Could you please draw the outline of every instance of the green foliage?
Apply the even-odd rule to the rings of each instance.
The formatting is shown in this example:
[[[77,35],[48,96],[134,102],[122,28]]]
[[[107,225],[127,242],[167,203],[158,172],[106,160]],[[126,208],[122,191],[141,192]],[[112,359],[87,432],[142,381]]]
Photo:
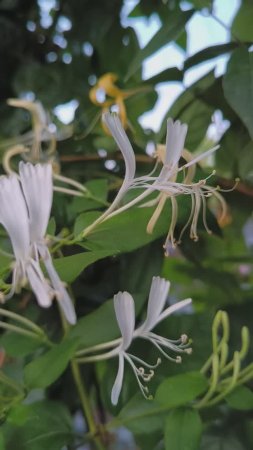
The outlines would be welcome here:
[[[252,113],[251,105],[252,101],[252,77],[253,55],[246,47],[241,47],[233,52],[228,64],[228,68],[225,76],[224,77],[224,90],[225,96],[228,102],[241,119],[247,128],[252,139],[253,138]]]
[[[66,368],[68,364],[70,359],[74,356],[77,345],[76,341],[67,340],[55,346],[50,350],[35,359],[25,366],[24,371],[24,380],[26,385],[29,389],[40,388],[44,388],[52,384],[56,380],[57,380],[62,373]]]
[[[219,12],[219,1],[208,0],[140,0],[129,13],[132,25],[126,27],[124,20],[128,3],[122,0],[53,2],[13,0],[3,0],[0,6],[0,58],[1,62],[0,93],[0,146],[1,174],[5,173],[6,151],[18,144],[31,145],[31,129],[33,121],[27,111],[6,105],[7,97],[34,98],[45,106],[51,128],[56,125],[56,152],[48,153],[47,130],[43,131],[43,160],[52,159],[56,172],[79,183],[77,196],[68,195],[65,191],[56,193],[46,235],[54,265],[72,298],[77,314],[77,324],[69,327],[59,319],[58,302],[48,309],[41,308],[27,285],[10,300],[4,302],[4,296],[10,292],[13,251],[6,231],[0,226],[0,249],[1,301],[8,314],[0,316],[0,450],[57,450],[82,448],[104,450],[121,448],[121,429],[130,429],[129,447],[144,450],[248,450],[253,448],[252,344],[248,332],[252,325],[253,271],[252,237],[253,155],[253,26],[253,6],[251,0],[242,0],[231,25],[226,23],[226,40],[188,55],[190,21],[197,16],[207,23]],[[217,174],[206,180],[227,201],[227,210],[222,218],[219,203],[207,196],[207,224],[212,234],[207,233],[199,212],[199,241],[193,243],[186,229],[180,245],[166,259],[162,247],[170,227],[172,214],[171,202],[167,200],[152,233],[148,234],[146,229],[157,205],[151,203],[157,193],[143,200],[144,207],[135,206],[104,221],[100,219],[117,194],[125,173],[124,161],[117,145],[101,125],[102,105],[91,103],[90,90],[107,72],[115,75],[119,97],[109,94],[107,99],[118,105],[122,101],[126,116],[126,131],[136,155],[136,176],[141,177],[151,172],[157,160],[149,157],[149,144],[165,144],[168,116],[189,125],[185,146],[194,156],[217,144],[207,131],[211,122],[220,148],[206,161],[200,161],[194,181],[205,180],[215,169]],[[128,291],[134,298],[136,327],[145,319],[152,276],[160,275],[171,281],[168,305],[191,296],[193,304],[162,321],[153,332],[165,339],[176,340],[186,335],[191,339],[192,354],[182,356],[181,365],[164,359],[154,370],[147,367],[146,379],[154,399],[146,400],[140,393],[130,365],[126,360],[122,394],[116,407],[111,405],[110,394],[117,373],[118,353],[99,363],[78,364],[79,358],[117,350],[121,334],[115,315],[113,296],[119,291]],[[158,99],[158,83],[177,83],[183,90],[171,106],[170,99],[162,99],[166,113],[157,133],[142,126],[143,115],[154,108]],[[162,70],[157,66],[152,76],[144,77],[144,63],[168,44],[176,45],[185,60],[179,68],[168,57]],[[159,349],[146,339],[135,339],[126,352],[152,364],[156,363]],[[179,236],[191,214],[191,195],[178,195],[178,220],[174,235]],[[155,18],[160,27],[141,49],[134,22],[142,19],[143,27]],[[186,88],[189,74],[224,56],[229,60],[222,74],[211,67]],[[57,107],[74,100],[77,106],[73,119],[67,126],[62,122]],[[19,159],[29,159],[31,155],[25,152],[11,159],[11,170],[17,170]],[[141,193],[141,189],[133,189],[121,200],[120,207]],[[55,181],[55,185],[76,191],[78,185]],[[141,361],[135,360],[140,375],[143,369]],[[174,343],[164,348],[170,357]],[[16,322],[16,313],[28,322]],[[38,326],[36,331],[28,326],[29,321]],[[82,413],[86,422],[79,421]]]
[[[172,377],[167,378],[159,386],[155,397],[156,401],[168,408],[174,408],[178,406],[184,405],[193,400],[199,395],[205,391],[207,387],[207,380],[201,373],[197,372],[189,372],[186,374],[182,374]]]
[[[200,442],[202,431],[202,426],[201,419],[197,411],[192,409],[186,408],[179,408],[171,412],[166,420],[165,429],[165,446],[166,450],[198,450]]]

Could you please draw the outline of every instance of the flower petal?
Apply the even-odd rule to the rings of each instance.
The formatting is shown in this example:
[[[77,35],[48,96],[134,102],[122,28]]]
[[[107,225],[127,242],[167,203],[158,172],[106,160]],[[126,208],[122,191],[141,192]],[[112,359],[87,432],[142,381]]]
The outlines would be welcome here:
[[[157,324],[162,321],[167,317],[177,311],[187,306],[192,303],[192,299],[190,298],[183,300],[172,305],[163,311],[163,312],[159,317],[157,322],[155,323]]]
[[[36,261],[32,260],[31,264],[27,265],[26,270],[27,278],[40,306],[47,308],[47,307],[51,306],[52,300],[52,292],[42,273],[39,265]]]
[[[170,117],[167,122],[166,150],[165,164],[173,168],[177,165],[181,156],[184,146],[186,136],[188,127],[186,124],[183,124],[178,120],[174,122]]]
[[[125,351],[130,345],[133,337],[133,335],[135,324],[135,312],[134,301],[131,295],[127,292],[120,292],[114,296],[114,307],[117,320],[122,336],[122,347]]]
[[[52,168],[51,164],[35,164],[20,162],[19,169],[22,187],[27,205],[28,209],[30,224],[31,241],[34,242],[42,240],[45,234],[50,214],[52,203],[53,193],[52,172]]]
[[[156,326],[156,324],[160,321],[159,318],[164,307],[170,286],[170,282],[164,279],[159,277],[153,277],[149,296],[146,320],[144,322],[135,332],[136,335],[149,331]]]
[[[44,255],[43,260],[48,274],[52,283],[52,285],[55,291],[56,298],[66,318],[69,323],[74,325],[76,322],[76,315],[74,307],[71,299],[60,278],[52,262],[51,256],[46,246],[42,255]]]
[[[119,361],[118,372],[112,389],[111,396],[111,401],[113,405],[117,405],[119,396],[122,388],[124,372],[124,358],[123,354],[119,354]]]
[[[126,191],[134,179],[136,167],[135,156],[133,149],[123,127],[119,118],[116,114],[104,113],[103,116],[103,120],[106,125],[110,131],[120,150],[123,156],[125,164],[125,178],[120,190],[121,194]],[[117,196],[118,198],[119,192]]]
[[[0,178],[0,221],[8,233],[12,243],[13,251],[17,260],[25,260],[29,255],[29,226],[27,209],[18,179],[16,175],[12,174],[10,177],[4,176]]]

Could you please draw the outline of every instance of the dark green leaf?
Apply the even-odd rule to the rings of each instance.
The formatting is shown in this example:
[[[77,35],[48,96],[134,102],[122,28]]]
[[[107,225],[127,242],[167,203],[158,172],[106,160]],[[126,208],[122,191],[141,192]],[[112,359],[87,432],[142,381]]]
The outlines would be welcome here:
[[[184,66],[184,70],[186,70],[203,62],[229,52],[233,50],[238,44],[234,42],[230,42],[225,44],[220,44],[208,47],[194,54],[185,61]]]
[[[102,250],[100,251],[79,253],[74,255],[60,258],[54,260],[54,264],[57,271],[61,279],[66,282],[69,283],[73,282],[77,277],[87,266],[114,253],[115,252],[108,249],[107,251]]]
[[[183,72],[176,67],[172,67],[164,70],[148,79],[145,79],[143,82],[144,86],[146,84],[155,85],[159,83],[173,81],[182,81],[183,79]]]
[[[225,397],[226,401],[230,407],[235,409],[242,410],[253,410],[253,393],[250,389],[245,386],[240,386],[235,389],[229,394]]]
[[[143,60],[147,58],[162,47],[178,37],[183,30],[187,22],[192,16],[193,12],[191,11],[180,12],[176,11],[177,12],[169,12],[167,20],[165,20],[162,26],[159,30],[151,39],[147,45],[137,53],[132,62],[130,66],[126,76],[126,80],[132,76],[141,65]]]
[[[169,217],[169,208],[165,208],[152,234],[147,234],[146,229],[148,223],[154,211],[154,208],[134,208],[118,215],[97,226],[87,237],[87,241],[89,245],[96,245],[95,249],[107,250],[115,253],[122,252],[129,252],[145,245],[164,235],[168,229]]]
[[[250,134],[251,138],[253,138],[253,114],[252,110],[253,96],[253,52],[249,52],[247,48],[241,47],[233,52],[228,64],[227,71],[224,77],[224,82],[223,80],[225,97],[230,105],[241,119],[246,126]]]
[[[41,342],[38,338],[38,340],[12,332],[6,332],[1,336],[0,341],[0,346],[4,348],[6,353],[10,356],[17,357],[23,357],[34,352],[38,348],[41,346]]]
[[[177,375],[177,376],[170,377],[163,381],[158,388],[155,396],[155,400],[160,404],[165,405],[169,408],[180,406],[188,403],[193,400],[199,395],[203,393],[208,387],[208,383],[206,378],[199,372],[189,372],[189,373]]]
[[[237,39],[241,41],[249,42],[253,41],[253,29],[252,25],[253,9],[253,5],[252,0],[243,0],[239,9],[236,15],[232,24],[231,32],[233,36]]]
[[[56,345],[50,350],[31,362],[25,366],[24,373],[24,377],[26,385],[29,389],[38,388],[44,388],[52,384],[56,380],[57,380],[62,373],[66,368],[70,360],[73,356],[75,352],[77,346],[77,342],[69,339],[57,345]]]
[[[196,410],[187,408],[180,408],[171,412],[168,417],[166,421],[165,428],[165,450],[199,450],[200,441],[202,432],[202,426],[201,419],[198,412]]]
[[[71,419],[67,410],[63,405],[50,401],[42,401],[27,405],[19,405],[12,410],[7,422],[2,429],[7,446],[7,450],[17,448],[18,441],[18,450],[61,450],[73,440],[72,433]]]
[[[68,338],[72,339],[73,338],[78,340],[80,345],[82,348],[91,346],[99,344],[114,339],[120,335],[120,331],[116,322],[114,310],[113,303],[112,301],[107,301],[95,311],[87,315],[79,320],[75,326],[71,328]]]

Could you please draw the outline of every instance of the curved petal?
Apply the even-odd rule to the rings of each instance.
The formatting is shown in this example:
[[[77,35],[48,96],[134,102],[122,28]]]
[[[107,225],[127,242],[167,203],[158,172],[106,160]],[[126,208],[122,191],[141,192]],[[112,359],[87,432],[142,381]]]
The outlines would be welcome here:
[[[34,242],[42,240],[45,234],[48,223],[52,204],[53,193],[52,170],[51,164],[35,164],[20,162],[19,169],[22,187],[27,205],[29,215],[30,227],[31,241]]]
[[[149,331],[156,326],[156,325],[160,320],[159,318],[164,307],[168,294],[170,287],[170,282],[163,278],[157,277],[153,277],[149,297],[148,302],[147,315],[146,319],[142,325],[135,331],[136,335]]]
[[[13,174],[8,177],[4,176],[0,178],[0,221],[8,233],[12,243],[13,251],[17,260],[26,260],[29,255],[29,247],[30,243],[29,232],[29,226],[27,209],[18,179],[16,175]]]
[[[39,265],[36,261],[32,260],[31,264],[28,264],[26,268],[26,274],[31,287],[35,295],[40,306],[47,308],[47,307],[51,306],[52,302],[52,292],[42,273]]]
[[[166,150],[165,164],[173,168],[177,165],[181,156],[184,146],[186,136],[188,127],[186,124],[183,124],[178,120],[174,122],[170,117],[167,122]]]
[[[119,357],[119,361],[118,372],[112,389],[111,396],[111,401],[113,405],[117,405],[119,396],[122,388],[124,372],[124,358],[123,354],[120,354]]]
[[[134,301],[131,295],[127,292],[120,292],[114,296],[114,307],[117,320],[122,336],[122,347],[125,351],[129,347],[132,341],[134,331],[135,323],[135,312]]]
[[[76,315],[74,307],[71,299],[60,278],[54,266],[52,261],[51,256],[46,246],[42,254],[44,263],[48,274],[52,283],[52,285],[55,291],[56,298],[68,322],[73,325],[76,323]]]
[[[160,322],[170,315],[179,310],[187,306],[192,303],[192,299],[190,298],[183,300],[172,305],[163,311],[163,312],[159,317],[156,323],[156,324]]]
[[[103,121],[110,131],[120,150],[123,156],[125,164],[125,178],[117,197],[117,199],[120,194],[120,199],[123,194],[128,188],[134,179],[136,167],[135,156],[133,149],[123,127],[119,118],[116,114],[104,113],[103,116]]]

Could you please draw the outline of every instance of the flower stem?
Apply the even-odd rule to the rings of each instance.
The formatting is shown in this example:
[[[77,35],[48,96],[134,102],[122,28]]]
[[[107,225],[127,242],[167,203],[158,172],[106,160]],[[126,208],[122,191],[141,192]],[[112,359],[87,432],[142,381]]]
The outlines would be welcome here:
[[[98,450],[104,450],[104,447],[100,440],[98,436],[96,436],[97,432],[97,426],[94,419],[89,401],[87,392],[83,383],[82,380],[79,366],[76,360],[71,360],[71,367],[72,373],[79,396],[81,401],[82,407],[90,432],[93,437],[93,439]]]
[[[71,369],[73,377],[80,399],[84,415],[86,419],[88,426],[90,435],[91,435],[97,449],[98,450],[105,450],[103,445],[98,434],[98,427],[94,419],[89,399],[89,397],[82,379],[80,371],[79,364],[74,357],[70,362]],[[59,308],[59,312],[64,332],[66,334],[69,327],[68,323],[63,315],[61,310]]]

